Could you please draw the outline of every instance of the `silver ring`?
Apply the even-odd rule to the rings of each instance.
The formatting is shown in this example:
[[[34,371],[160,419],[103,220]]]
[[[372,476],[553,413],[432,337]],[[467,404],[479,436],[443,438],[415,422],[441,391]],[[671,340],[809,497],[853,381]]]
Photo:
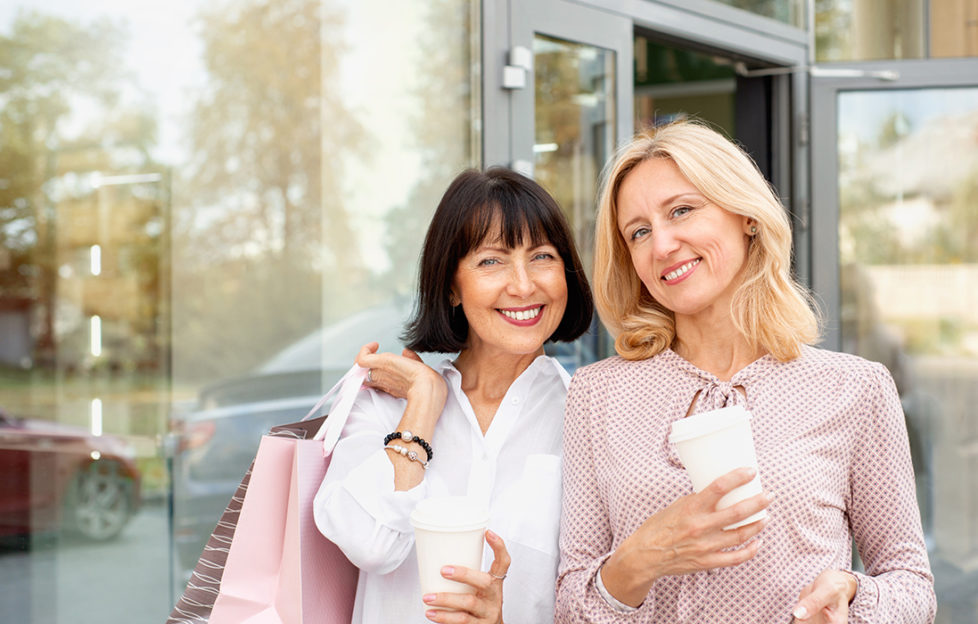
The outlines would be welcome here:
[[[495,579],[500,580],[504,580],[508,574],[504,574],[500,576],[494,574],[490,572],[488,572],[489,575]]]
[[[366,381],[369,385],[369,383],[373,383],[372,374],[372,369],[368,368],[366,376]]]

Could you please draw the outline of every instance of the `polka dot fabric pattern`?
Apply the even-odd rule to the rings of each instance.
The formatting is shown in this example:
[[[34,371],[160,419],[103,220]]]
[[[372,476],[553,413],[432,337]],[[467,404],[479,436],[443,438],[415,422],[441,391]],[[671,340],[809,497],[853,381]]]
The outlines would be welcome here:
[[[904,416],[892,378],[883,366],[854,356],[806,347],[801,357],[784,364],[767,355],[744,368],[727,383],[699,369],[670,350],[642,362],[611,358],[578,370],[572,380],[567,401],[564,435],[563,507],[560,536],[561,555],[555,621],[559,623],[788,623],[800,593],[823,569],[850,569],[853,537],[866,570],[850,608],[849,623],[932,623],[937,606],[918,512]],[[639,610],[627,614],[610,606],[595,589],[594,575],[614,549],[652,515],[693,490],[673,445],[667,441],[672,422],[685,416],[695,399],[692,414],[738,403],[750,411],[762,485],[774,497],[759,554],[739,566],[658,578]]]

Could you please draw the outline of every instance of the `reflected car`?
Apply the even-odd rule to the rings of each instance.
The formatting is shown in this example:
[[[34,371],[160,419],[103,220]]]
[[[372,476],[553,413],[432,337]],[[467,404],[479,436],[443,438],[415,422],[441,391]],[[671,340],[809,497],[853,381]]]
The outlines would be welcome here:
[[[411,311],[410,304],[397,302],[361,311],[333,325],[315,331],[286,348],[248,375],[211,384],[200,391],[195,405],[183,415],[175,415],[172,425],[174,437],[173,471],[174,539],[178,564],[186,576],[193,569],[215,525],[255,456],[262,435],[273,427],[302,419],[323,394],[350,368],[361,347],[371,341],[379,342],[383,351],[400,351],[399,335]],[[570,373],[582,362],[593,361],[592,349],[579,342],[546,345],[547,353],[557,358]],[[423,359],[431,365],[445,358],[445,354],[424,354]]]
[[[394,302],[361,311],[334,324],[317,330],[287,347],[249,374],[208,385],[199,392],[194,406],[183,414],[175,414],[171,429],[175,438],[173,458],[173,506],[174,540],[178,564],[185,574],[192,570],[220,516],[254,458],[262,435],[275,426],[300,420],[352,365],[356,355],[364,344],[376,340],[384,351],[400,351],[399,335],[410,312],[410,302]]]
[[[135,462],[135,451],[124,439],[110,435],[94,435],[86,429],[48,421],[18,418],[0,411],[0,522],[0,536],[7,537],[60,533],[77,535],[89,540],[104,541],[117,537],[140,506],[141,474]]]

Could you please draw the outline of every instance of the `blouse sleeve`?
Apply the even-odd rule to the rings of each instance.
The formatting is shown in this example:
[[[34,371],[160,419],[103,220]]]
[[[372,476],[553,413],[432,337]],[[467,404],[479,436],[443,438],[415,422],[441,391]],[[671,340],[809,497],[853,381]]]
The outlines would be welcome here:
[[[594,434],[591,424],[591,396],[587,381],[576,373],[571,382],[566,403],[563,439],[563,491],[559,541],[560,555],[556,593],[555,622],[559,624],[629,622],[647,619],[650,607],[644,606],[630,613],[617,610],[599,594],[594,578],[612,551],[613,535],[606,507],[598,483],[595,462]],[[651,605],[653,600],[647,599],[643,605]]]
[[[849,621],[855,623],[876,624],[933,622],[936,611],[936,599],[915,494],[915,487],[905,420],[897,391],[891,376],[882,365],[874,364],[866,402],[865,425],[856,438],[850,478],[850,521],[858,550],[866,571],[858,574],[859,587],[850,607]]]
[[[391,410],[391,400],[380,399],[374,390],[360,392],[342,434],[333,451],[330,464],[323,482],[314,500],[314,518],[319,531],[337,545],[354,565],[366,572],[386,574],[400,566],[408,556],[414,543],[413,531],[408,518],[417,503],[427,495],[426,480],[408,491],[395,491],[393,467],[383,448],[383,437],[394,429],[404,409]]]

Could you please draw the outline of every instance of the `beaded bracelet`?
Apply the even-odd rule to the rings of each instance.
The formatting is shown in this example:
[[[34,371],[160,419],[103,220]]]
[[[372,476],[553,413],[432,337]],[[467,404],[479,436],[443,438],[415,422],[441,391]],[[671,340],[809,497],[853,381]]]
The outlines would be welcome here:
[[[417,452],[408,449],[399,445],[393,445],[391,446],[386,446],[385,450],[397,452],[398,453],[412,461],[420,463],[425,471],[428,469],[428,462],[421,460],[417,453]]]
[[[384,440],[384,444],[385,446],[395,439],[399,438],[405,442],[415,442],[421,446],[424,450],[426,452],[428,461],[432,460],[433,454],[431,447],[423,438],[416,436],[409,431],[406,430],[402,432],[394,432],[387,435]]]

